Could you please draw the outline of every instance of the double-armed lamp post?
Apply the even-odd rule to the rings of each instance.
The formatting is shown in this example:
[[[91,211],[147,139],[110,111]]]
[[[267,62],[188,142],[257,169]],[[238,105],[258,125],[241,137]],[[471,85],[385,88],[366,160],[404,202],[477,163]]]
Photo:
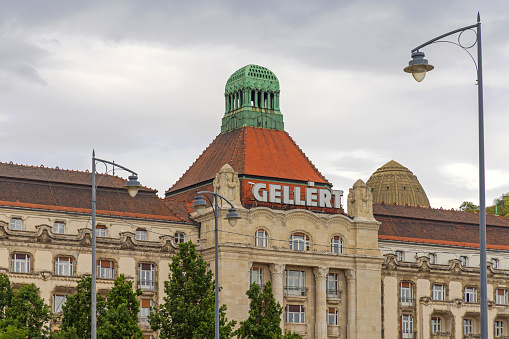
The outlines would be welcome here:
[[[235,226],[238,218],[240,218],[235,208],[232,203],[222,196],[216,193],[208,191],[199,191],[193,203],[193,209],[200,215],[204,214],[207,203],[204,199],[204,195],[211,204],[215,219],[214,237],[215,239],[215,339],[219,339],[219,286],[218,273],[219,273],[218,266],[218,221],[219,215],[222,205],[219,205],[219,200],[226,202],[230,205],[226,218],[231,226]]]
[[[99,162],[112,165],[131,173],[129,179],[125,185],[130,196],[134,197],[137,195],[140,185],[138,181],[137,173],[134,172],[127,168],[112,162],[95,157],[95,149],[92,155],[92,281],[91,292],[92,296],[91,307],[91,339],[97,339],[97,291],[96,286],[97,272],[96,249],[96,192],[97,190],[95,174],[96,176],[96,164]]]
[[[478,103],[478,126],[479,148],[479,197],[480,195],[479,210],[480,258],[480,302],[481,308],[480,312],[481,320],[481,339],[488,339],[488,318],[487,295],[487,267],[486,244],[486,223],[485,200],[485,170],[484,147],[483,97],[482,58],[481,33],[481,27],[480,16],[478,12],[476,24],[457,29],[437,37],[427,42],[422,44],[411,50],[412,55],[412,59],[404,71],[412,74],[415,80],[419,82],[423,80],[427,72],[433,70],[434,66],[430,65],[424,57],[424,53],[419,51],[421,48],[437,42],[446,42],[454,44],[462,48],[471,56],[477,69]],[[462,33],[469,30],[473,30],[476,35],[476,40],[471,46],[462,46],[460,39]],[[443,41],[442,39],[459,32],[457,43],[449,41]],[[477,45],[477,63],[467,49]]]

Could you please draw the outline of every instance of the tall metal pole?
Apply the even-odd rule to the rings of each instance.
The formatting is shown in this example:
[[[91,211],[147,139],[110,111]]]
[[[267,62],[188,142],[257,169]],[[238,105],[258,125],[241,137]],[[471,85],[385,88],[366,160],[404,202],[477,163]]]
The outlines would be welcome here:
[[[218,208],[218,196],[214,193],[214,205],[215,227],[215,339],[219,339],[219,285],[218,276],[219,272],[218,263],[218,217],[219,213]]]
[[[483,109],[483,89],[482,66],[481,26],[479,13],[478,12],[477,23],[477,34],[478,82],[478,101],[479,155],[479,194],[480,198],[479,209],[479,220],[480,226],[479,230],[480,242],[480,269],[481,279],[480,283],[481,301],[481,339],[488,339],[488,333],[487,278],[486,230],[485,192],[485,170],[484,147],[484,132]]]
[[[96,277],[97,273],[96,262],[96,186],[95,179],[96,167],[95,150],[93,150],[92,161],[92,281],[91,292],[92,296],[91,307],[91,339],[97,339],[97,323],[96,306],[97,302],[96,297]]]

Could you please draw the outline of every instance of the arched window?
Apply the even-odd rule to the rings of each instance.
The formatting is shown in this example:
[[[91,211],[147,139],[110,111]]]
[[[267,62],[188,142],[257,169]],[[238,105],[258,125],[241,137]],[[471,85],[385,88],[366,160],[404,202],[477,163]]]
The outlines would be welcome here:
[[[29,273],[30,271],[30,256],[27,254],[13,254],[12,257],[12,272],[21,273]]]
[[[155,265],[148,263],[142,263],[138,264],[138,288],[139,288],[143,290],[155,290],[156,285],[155,272]]]
[[[309,236],[303,233],[293,233],[290,238],[290,247],[288,248],[295,250],[308,250],[310,249],[310,245]]]
[[[105,260],[99,260],[97,263],[97,276],[98,278],[107,279],[113,279],[115,276],[115,265],[113,261]]]
[[[73,263],[72,258],[68,257],[58,257],[56,258],[55,259],[55,275],[66,276],[71,276],[73,273]]]
[[[263,229],[258,229],[255,233],[255,246],[260,247],[267,247],[268,245],[268,237],[267,232]]]
[[[331,252],[334,253],[343,253],[343,239],[339,236],[334,236],[331,240]]]

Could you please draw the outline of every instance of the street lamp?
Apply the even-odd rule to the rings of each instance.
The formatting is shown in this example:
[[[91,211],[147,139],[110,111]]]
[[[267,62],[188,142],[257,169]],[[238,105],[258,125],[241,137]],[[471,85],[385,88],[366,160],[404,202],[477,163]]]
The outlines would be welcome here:
[[[134,198],[137,194],[141,184],[138,181],[137,173],[134,172],[125,167],[109,161],[101,159],[95,157],[95,150],[93,150],[92,159],[92,284],[91,291],[92,295],[91,308],[91,339],[97,339],[97,300],[96,283],[97,273],[96,250],[96,193],[97,189],[95,177],[96,171],[96,166],[97,162],[101,162],[105,164],[110,164],[125,170],[132,174],[127,182],[125,186],[127,189],[130,196]]]
[[[437,37],[411,50],[412,54],[412,59],[404,70],[406,73],[411,73],[418,82],[423,81],[426,72],[433,70],[433,66],[428,64],[428,60],[424,59],[424,54],[418,50],[435,42],[448,42],[457,45],[465,50],[471,57],[476,65],[477,71],[478,98],[478,113],[479,157],[479,193],[480,197],[479,212],[480,253],[480,263],[481,321],[481,339],[488,339],[488,319],[487,296],[487,274],[486,241],[486,223],[485,200],[485,171],[484,148],[483,97],[482,60],[481,31],[481,27],[480,16],[478,12],[476,24],[457,29]],[[463,46],[460,41],[461,34],[466,31],[475,29],[476,41],[470,46]],[[455,33],[459,33],[458,39],[458,43],[447,41],[438,41]],[[469,51],[467,50],[477,44],[477,65]]]
[[[200,216],[204,213],[207,203],[204,199],[203,194],[209,194],[205,196],[211,204],[215,219],[215,230],[214,228],[215,236],[215,339],[219,339],[219,287],[218,280],[218,219],[221,208],[218,203],[219,199],[231,205],[225,218],[231,226],[235,226],[238,218],[240,218],[235,208],[229,200],[216,193],[208,191],[199,191],[193,203],[193,208]],[[212,203],[210,196],[213,196],[214,202]]]

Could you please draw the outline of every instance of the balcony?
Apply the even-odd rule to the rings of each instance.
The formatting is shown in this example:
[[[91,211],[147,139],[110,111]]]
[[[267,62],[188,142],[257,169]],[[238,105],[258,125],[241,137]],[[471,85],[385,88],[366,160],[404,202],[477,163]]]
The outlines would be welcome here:
[[[142,292],[146,291],[150,292],[154,292],[157,291],[157,283],[156,281],[144,280],[138,280],[138,285],[137,283],[138,288],[142,290]]]
[[[413,339],[417,338],[417,331],[412,331],[414,332],[400,332],[400,334],[399,338],[402,339]]]
[[[413,307],[415,304],[415,299],[411,297],[400,297],[399,301],[399,305],[403,307]]]
[[[341,333],[340,332],[340,326],[338,325],[328,325],[327,328],[327,336],[330,337],[339,337]]]
[[[298,286],[285,286],[284,288],[284,292],[285,296],[306,296],[307,294],[307,288]]]

